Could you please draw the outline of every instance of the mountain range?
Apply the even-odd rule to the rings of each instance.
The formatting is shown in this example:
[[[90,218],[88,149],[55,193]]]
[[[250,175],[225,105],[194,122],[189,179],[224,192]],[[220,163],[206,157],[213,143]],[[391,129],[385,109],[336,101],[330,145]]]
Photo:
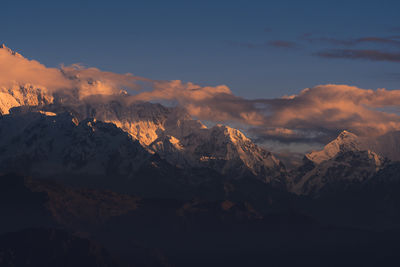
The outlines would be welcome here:
[[[183,109],[176,107],[166,107],[156,103],[140,102],[127,103],[123,94],[110,99],[102,99],[98,103],[91,100],[81,103],[63,103],[55,96],[44,96],[42,90],[32,87],[19,87],[8,90],[9,99],[15,99],[14,106],[6,111],[0,119],[0,131],[3,137],[0,143],[1,154],[0,169],[4,172],[23,170],[24,174],[45,177],[56,175],[59,179],[72,176],[98,177],[102,182],[107,181],[107,176],[120,177],[121,180],[132,180],[144,168],[152,168],[163,174],[173,169],[172,173],[179,173],[183,176],[193,176],[194,170],[206,170],[234,180],[250,176],[275,186],[285,187],[291,192],[308,195],[317,194],[327,185],[342,183],[364,182],[391,162],[395,162],[398,154],[396,148],[396,133],[390,133],[391,139],[383,136],[372,141],[344,130],[320,151],[314,151],[305,155],[301,166],[293,170],[289,170],[270,152],[255,144],[240,131],[231,127],[218,124],[209,128],[199,121],[194,119]],[[192,177],[191,182],[185,178],[189,183],[201,183],[209,178]]]

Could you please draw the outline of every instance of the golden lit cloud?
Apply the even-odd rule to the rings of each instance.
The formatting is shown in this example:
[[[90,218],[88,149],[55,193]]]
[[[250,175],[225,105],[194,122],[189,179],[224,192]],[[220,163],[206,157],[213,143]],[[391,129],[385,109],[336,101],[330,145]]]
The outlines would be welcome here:
[[[84,68],[79,65],[75,65],[58,68],[49,68],[34,60],[29,60],[5,47],[0,49],[0,88],[10,88],[14,86],[23,86],[30,85],[47,90],[51,93],[59,92],[70,93],[78,93],[79,98],[83,98],[92,95],[100,94],[101,95],[109,95],[119,93],[121,89],[131,89],[135,90],[139,88],[138,81],[146,81],[146,79],[134,76],[130,74],[119,74],[101,71],[95,68]]]
[[[9,49],[5,48],[0,49],[0,86],[9,88],[15,85],[33,84],[39,87],[44,87],[50,90],[62,88],[69,88],[72,86],[72,82],[63,76],[59,69],[53,68],[48,68],[45,66],[34,60],[29,60],[17,54],[13,54]]]

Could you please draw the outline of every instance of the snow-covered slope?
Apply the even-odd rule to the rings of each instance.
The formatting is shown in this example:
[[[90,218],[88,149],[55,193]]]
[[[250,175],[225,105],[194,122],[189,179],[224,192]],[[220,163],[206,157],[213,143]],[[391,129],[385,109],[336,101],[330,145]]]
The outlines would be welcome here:
[[[271,182],[273,179],[285,174],[285,170],[282,164],[270,153],[259,147],[237,130],[223,125],[217,125],[209,129],[207,128],[200,128],[187,134],[182,136],[178,139],[171,135],[163,135],[151,144],[151,148],[165,158],[171,163],[178,166],[190,166],[199,168],[204,167],[213,169],[221,173],[235,177],[239,177],[248,173],[255,175],[267,182]]]
[[[298,194],[310,195],[317,196],[327,191],[339,191],[352,184],[365,182],[381,169],[386,163],[385,159],[373,152],[369,151],[348,151],[344,152],[340,152],[334,157],[312,167],[307,171],[295,177],[291,190],[292,191]]]
[[[15,85],[10,88],[0,87],[0,114],[8,114],[10,108],[21,106],[41,106],[49,104],[53,102],[53,97],[46,89],[34,86],[29,84],[22,85]]]
[[[318,151],[314,151],[306,154],[307,159],[308,159],[316,164],[320,164],[324,161],[329,160],[335,157],[338,153],[342,152],[353,151],[359,151],[363,150],[363,146],[358,136],[350,132],[346,131],[342,131],[337,138],[326,145],[322,150]]]
[[[0,85],[0,114],[8,114],[10,108],[16,107],[21,105],[30,106],[46,105],[53,102],[53,97],[46,88],[34,84],[26,83],[21,84],[16,81],[9,81],[14,83],[11,87],[7,87]],[[23,58],[19,53],[13,51],[7,47],[3,43],[0,46],[0,51],[10,54],[12,57],[16,57]],[[16,68],[19,66],[10,66],[10,68]]]
[[[112,124],[89,119],[78,122],[76,118],[67,113],[57,115],[44,112],[31,112],[29,107],[12,108],[11,113],[0,118],[0,133],[2,137],[0,141],[0,171],[5,172],[11,171],[43,177],[48,177],[86,175],[103,177],[109,175],[130,177],[151,156],[139,143],[135,141],[127,134]]]
[[[141,143],[149,152],[158,154],[172,165],[182,168],[210,168],[220,173],[232,176],[237,178],[247,174],[254,175],[265,181],[269,182],[285,174],[285,168],[271,153],[257,146],[240,131],[224,125],[217,125],[209,129],[198,120],[194,120],[185,110],[177,107],[165,107],[159,104],[144,102],[127,102],[124,96],[119,96],[113,100],[99,101],[89,101],[82,105],[76,105],[68,107],[78,118],[83,119],[93,117],[99,120],[112,123],[124,130]],[[54,105],[50,110],[58,112],[59,107]]]
[[[78,119],[82,120],[88,118],[95,118],[102,121],[112,123],[127,132],[144,146],[147,147],[165,132],[178,138],[198,129],[206,128],[200,121],[192,120],[190,116],[184,110],[177,108],[171,108],[165,107],[159,104],[155,104],[147,102],[137,102],[129,103],[126,96],[116,96],[115,99],[101,99],[82,101],[84,102],[56,104],[51,106],[50,111],[58,112],[67,110],[73,112]]]
[[[360,183],[366,181],[387,164],[387,159],[370,150],[365,149],[362,139],[347,131],[343,131],[337,138],[328,144],[320,151],[311,152],[304,157],[304,164],[292,174],[290,190],[298,194],[311,195],[317,196],[323,192],[328,191],[335,191],[340,190],[349,185],[355,183]]]

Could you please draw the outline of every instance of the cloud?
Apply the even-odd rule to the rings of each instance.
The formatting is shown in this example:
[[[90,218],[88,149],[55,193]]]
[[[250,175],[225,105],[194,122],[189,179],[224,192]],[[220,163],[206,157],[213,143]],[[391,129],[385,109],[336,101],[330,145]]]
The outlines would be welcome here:
[[[311,33],[306,33],[297,38],[298,40],[307,42],[313,44],[326,44],[338,48],[332,49],[328,49],[318,52],[313,53],[314,56],[331,59],[336,58],[359,60],[381,61],[394,62],[400,62],[400,51],[395,50],[393,51],[387,50],[388,46],[398,49],[400,46],[400,36],[395,35],[383,37],[375,36],[367,36],[356,38],[341,38],[316,36]],[[274,40],[261,43],[247,42],[236,42],[228,41],[227,44],[250,49],[264,49],[269,47],[291,49],[295,49],[303,47],[302,42],[297,42],[281,40]],[[365,49],[359,49],[356,47],[363,45]],[[344,47],[348,47],[345,50]]]
[[[239,42],[227,41],[226,43],[230,45],[244,48],[253,49],[263,49],[272,47],[276,48],[280,48],[293,49],[297,48],[300,46],[296,43],[291,41],[279,40],[275,40],[266,42],[261,43],[245,42]]]
[[[51,93],[63,92],[64,93],[75,93],[81,99],[88,96],[97,94],[108,95],[119,93],[121,89],[139,90],[141,88],[140,83],[148,81],[148,79],[134,76],[130,74],[119,74],[101,71],[95,68],[84,68],[80,65],[64,66],[60,68],[49,68],[45,66],[37,61],[27,59],[3,45],[0,48],[0,88],[10,88],[14,86],[20,86],[31,85],[48,90]]]
[[[72,82],[63,76],[59,69],[53,68],[48,68],[45,66],[34,60],[29,60],[3,46],[0,50],[0,86],[5,87],[11,87],[17,84],[32,84],[52,90],[59,88],[72,87]]]
[[[268,127],[285,128],[296,132],[295,138],[302,136],[317,140],[323,140],[324,137],[334,137],[340,130],[348,130],[362,136],[371,135],[369,136],[379,135],[391,131],[400,129],[400,117],[397,113],[389,112],[390,108],[399,108],[400,98],[400,90],[394,90],[390,91],[385,89],[371,90],[361,89],[356,87],[344,85],[321,85],[311,88],[305,89],[298,95],[286,98],[266,100],[260,101],[265,104],[265,108],[269,113],[265,118],[265,122],[264,127]],[[266,137],[272,136],[266,133]]]
[[[279,48],[297,48],[298,46],[298,44],[294,42],[288,41],[276,40],[268,43],[268,45]]]
[[[155,87],[152,91],[140,93],[132,98],[138,100],[151,101],[158,100],[174,100],[178,104],[186,108],[190,114],[204,120],[229,123],[240,123],[257,141],[274,140],[287,143],[291,142],[312,143],[319,142],[324,143],[332,139],[342,130],[348,130],[362,136],[370,135],[377,136],[393,130],[400,130],[400,117],[398,113],[400,105],[400,90],[387,90],[383,89],[373,90],[362,89],[357,87],[344,85],[322,85],[302,90],[301,94],[272,99],[245,99],[234,95],[227,86],[203,87],[190,83],[183,83],[179,81],[155,82]]]
[[[153,91],[141,93],[133,97],[138,100],[173,100],[188,110],[190,114],[201,119],[227,123],[231,122],[240,123],[259,141],[270,139],[282,142],[298,142],[307,143],[328,141],[333,138],[342,130],[348,130],[362,136],[371,135],[380,135],[392,130],[400,130],[400,117],[397,113],[400,101],[400,90],[368,90],[346,85],[322,85],[311,88],[305,89],[296,95],[273,99],[258,99],[250,100],[235,96],[226,86],[208,87],[203,87],[189,83],[183,83],[179,81],[157,83]]]
[[[314,54],[319,57],[328,58],[334,58],[357,59],[361,59],[375,61],[383,61],[396,62],[400,62],[400,52],[387,52],[376,50],[367,50],[345,49],[331,49]]]
[[[400,46],[400,41],[398,40],[394,40],[398,37],[396,36],[387,38],[375,37],[367,37],[359,38],[354,40],[354,43],[372,43],[385,44],[389,44],[397,46]]]
[[[227,44],[233,46],[245,48],[252,49],[256,49],[265,48],[269,46],[269,44],[265,42],[263,43],[244,42],[238,42],[230,41],[226,41]]]
[[[400,32],[400,27],[391,27],[390,26],[389,31],[394,32],[398,32],[396,33]]]
[[[311,34],[308,33],[301,36],[300,39],[303,40],[307,41],[310,43],[327,43],[332,45],[341,46],[353,46],[361,44],[383,44],[396,46],[400,46],[400,40],[396,40],[400,37],[398,36],[381,37],[373,36],[369,36],[357,38],[352,38],[344,39],[329,37],[315,37]]]
[[[245,124],[257,125],[262,124],[263,118],[254,108],[252,103],[240,97],[234,95],[228,87],[223,85],[213,87],[209,86],[204,87],[191,83],[184,83],[178,80],[173,81],[153,81],[153,90],[139,93],[131,97],[132,101],[143,101],[166,100],[173,101],[188,110],[190,114],[204,120],[216,121],[239,122]]]
[[[340,47],[333,49],[329,49],[315,53],[313,55],[330,59],[337,58],[341,58],[345,59],[379,61],[396,62],[400,62],[400,51],[394,50],[391,51],[387,49],[389,45],[396,48],[400,48],[400,36],[390,36],[384,37],[368,36],[357,38],[350,38],[344,39],[329,37],[316,37],[311,33],[301,35],[300,39],[310,43],[323,44],[328,44],[335,47]],[[363,44],[364,49],[355,48],[355,47]],[[354,47],[351,49],[342,47]]]
[[[386,76],[386,78],[389,78],[389,80],[394,81],[400,81],[400,73],[387,73]]]
[[[0,88],[5,88],[19,84],[34,84],[42,86],[52,92],[76,95],[75,101],[81,101],[92,96],[106,96],[115,95],[119,97],[121,89],[127,89],[130,95],[123,97],[128,105],[135,101],[171,102],[186,109],[193,116],[203,120],[229,124],[238,125],[257,140],[261,142],[274,140],[283,143],[324,143],[335,137],[341,130],[348,130],[362,136],[377,136],[390,131],[400,130],[400,90],[389,90],[381,89],[373,90],[344,85],[321,85],[302,90],[299,94],[270,99],[247,99],[235,95],[226,85],[212,86],[203,86],[188,82],[186,83],[179,80],[167,81],[153,80],[128,74],[118,74],[110,72],[105,72],[95,68],[84,68],[78,65],[56,68],[48,68],[36,61],[26,59],[5,49],[0,49]]]
[[[329,37],[312,37],[313,35],[309,33],[305,33],[307,34],[303,34],[300,38],[302,40],[304,40],[310,43],[327,43],[333,45],[338,45],[345,46],[352,45],[354,44],[353,40],[340,39]]]
[[[89,97],[93,100],[94,96],[103,96],[120,95],[121,90],[128,90],[131,96],[123,99],[133,101],[147,101],[166,100],[173,101],[189,110],[191,114],[200,118],[211,120],[249,122],[257,125],[257,120],[261,120],[261,116],[252,110],[251,104],[234,95],[227,86],[223,85],[213,87],[207,86],[203,87],[192,83],[184,83],[180,81],[165,81],[153,80],[128,74],[120,74],[102,71],[96,68],[85,68],[78,64],[56,68],[49,68],[34,60],[29,60],[3,46],[0,50],[0,88],[7,89],[16,85],[21,86],[29,84],[47,90],[51,93],[55,93],[68,96],[72,96],[71,101],[80,101]],[[239,106],[240,112],[235,112]],[[96,99],[100,101],[101,97]]]
[[[102,95],[111,95],[120,93],[123,90],[140,90],[142,87],[140,83],[150,82],[151,80],[129,74],[120,74],[102,71],[96,68],[85,68],[80,65],[75,64],[67,67],[63,66],[60,69],[63,74],[68,80],[72,81],[72,88],[76,88],[79,92],[79,97],[83,98],[97,94]]]
[[[262,30],[266,33],[269,33],[273,31],[273,29],[269,27],[266,27]]]

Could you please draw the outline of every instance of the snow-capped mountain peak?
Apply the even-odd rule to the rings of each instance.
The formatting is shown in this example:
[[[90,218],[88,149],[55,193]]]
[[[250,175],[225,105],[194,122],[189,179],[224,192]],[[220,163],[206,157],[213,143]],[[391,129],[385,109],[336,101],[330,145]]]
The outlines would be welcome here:
[[[223,132],[225,136],[229,137],[230,141],[235,144],[237,144],[240,142],[248,142],[250,141],[242,132],[238,130],[225,125],[219,124],[217,124],[216,127],[220,129]]]
[[[344,130],[339,134],[337,138],[326,145],[322,150],[318,151],[314,151],[307,154],[306,153],[306,157],[314,163],[319,164],[327,160],[334,158],[339,152],[356,151],[364,150],[363,145],[358,136],[348,131]]]
[[[335,190],[353,183],[359,183],[369,180],[374,174],[387,165],[388,161],[387,159],[368,149],[365,139],[347,131],[342,131],[336,139],[329,143],[320,151],[314,151],[305,155],[304,164],[291,174],[290,190],[298,194],[302,194],[318,196],[323,191]]]

